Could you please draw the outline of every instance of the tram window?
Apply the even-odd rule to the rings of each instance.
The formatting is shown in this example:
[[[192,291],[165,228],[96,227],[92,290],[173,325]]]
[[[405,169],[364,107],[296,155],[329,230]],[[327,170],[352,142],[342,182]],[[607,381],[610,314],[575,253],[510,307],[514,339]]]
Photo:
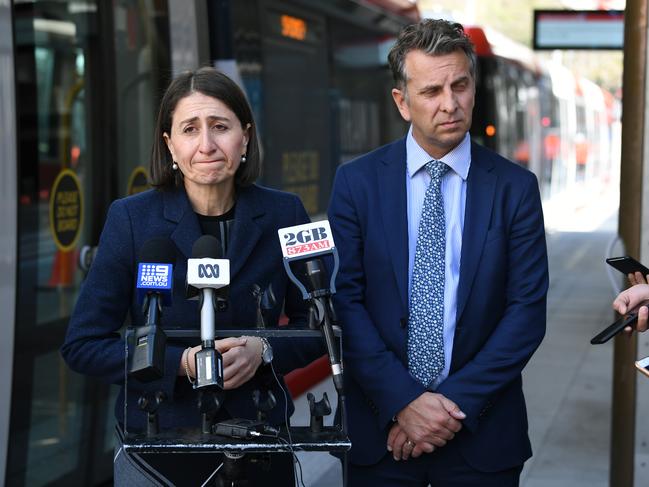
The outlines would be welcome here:
[[[13,388],[10,460],[8,464],[7,483],[11,485],[44,485],[64,478],[80,480],[82,474],[78,462],[82,444],[87,444],[83,437],[83,397],[85,380],[66,371],[58,352],[67,320],[72,310],[82,277],[76,266],[76,244],[89,237],[88,217],[83,218],[83,203],[93,191],[86,91],[87,76],[85,61],[88,45],[85,35],[96,30],[87,26],[95,21],[95,16],[70,14],[65,3],[37,1],[29,4],[16,3],[14,13],[17,46],[16,69],[21,75],[17,83],[20,206],[18,212],[19,248],[19,282],[16,324],[16,357],[14,382],[21,385]],[[38,335],[39,347],[33,347],[33,338]]]
[[[94,485],[110,481],[112,469],[113,418],[109,387],[69,371],[58,355],[83,277],[76,260],[82,244],[96,245],[108,203],[127,192],[125,184],[114,183],[134,166],[146,163],[151,142],[153,111],[170,71],[166,1],[142,2],[131,0],[108,2],[85,0],[81,9],[74,2],[36,1],[14,2],[12,11],[15,39],[19,206],[18,211],[18,282],[16,311],[14,369],[7,475],[0,482],[9,485]],[[116,112],[132,114],[123,105],[140,113],[121,125]],[[101,58],[107,52],[116,54],[112,61]],[[105,135],[115,126],[116,137]],[[117,70],[102,69],[113,62]],[[110,156],[125,146],[119,157]]]
[[[146,179],[155,119],[161,96],[168,81],[171,70],[169,59],[165,57],[169,50],[167,26],[155,19],[165,16],[166,2],[153,2],[149,6],[135,0],[116,2],[115,11],[115,23],[114,48],[119,61],[116,65],[115,77],[117,128],[117,159],[116,163],[118,170],[117,180],[118,196],[125,196],[149,189]]]
[[[403,134],[405,125],[397,111],[390,95],[392,80],[387,64],[387,59],[381,56],[382,50],[383,34],[359,27],[352,28],[344,21],[332,20],[330,24],[331,40],[332,77],[337,109],[334,113],[334,123],[339,140],[339,152],[338,160],[333,161],[336,165],[369,151]]]

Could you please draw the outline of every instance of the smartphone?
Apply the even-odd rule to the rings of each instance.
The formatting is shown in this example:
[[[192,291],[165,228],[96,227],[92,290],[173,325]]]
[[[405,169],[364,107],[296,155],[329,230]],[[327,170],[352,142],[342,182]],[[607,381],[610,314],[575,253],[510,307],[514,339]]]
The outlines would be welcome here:
[[[649,356],[641,359],[635,362],[636,367],[640,372],[649,377]]]
[[[631,274],[636,272],[640,272],[646,277],[649,273],[649,268],[648,268],[633,258],[629,256],[624,256],[618,257],[607,258],[605,262],[621,272],[626,275]]]
[[[627,315],[622,317],[591,339],[590,344],[602,344],[606,342],[622,331],[623,331],[626,326],[634,326],[637,321],[637,313],[630,313]]]

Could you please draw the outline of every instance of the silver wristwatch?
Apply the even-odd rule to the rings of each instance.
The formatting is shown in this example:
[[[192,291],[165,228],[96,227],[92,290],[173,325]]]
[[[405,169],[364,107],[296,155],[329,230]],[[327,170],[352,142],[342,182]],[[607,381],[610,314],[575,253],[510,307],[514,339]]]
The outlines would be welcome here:
[[[261,356],[263,365],[267,365],[271,363],[273,359],[273,351],[272,347],[267,339],[263,337],[260,337],[262,344],[262,349]]]

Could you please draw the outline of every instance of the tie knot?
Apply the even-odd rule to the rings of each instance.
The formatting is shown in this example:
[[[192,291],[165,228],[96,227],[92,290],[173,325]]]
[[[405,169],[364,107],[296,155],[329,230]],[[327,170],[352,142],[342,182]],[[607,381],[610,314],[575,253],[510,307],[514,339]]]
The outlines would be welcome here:
[[[442,161],[434,159],[426,163],[425,167],[427,171],[433,180],[440,180],[444,174],[448,171],[449,167]]]

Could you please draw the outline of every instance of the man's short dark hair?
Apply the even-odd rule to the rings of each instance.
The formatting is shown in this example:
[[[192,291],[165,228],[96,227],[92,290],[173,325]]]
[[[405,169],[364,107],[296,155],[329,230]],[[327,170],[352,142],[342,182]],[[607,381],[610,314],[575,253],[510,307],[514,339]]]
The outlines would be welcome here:
[[[400,33],[388,56],[388,60],[396,87],[402,91],[406,90],[407,76],[405,65],[405,58],[409,51],[420,50],[429,55],[445,55],[460,50],[466,55],[469,61],[471,75],[475,80],[476,70],[476,56],[474,46],[466,34],[461,24],[444,20],[426,19],[417,23],[406,26]]]
[[[225,104],[237,117],[243,128],[249,126],[248,130],[249,138],[246,154],[247,162],[240,164],[235,176],[235,185],[240,187],[247,186],[255,182],[261,173],[261,161],[256,127],[250,107],[242,90],[229,77],[212,67],[202,67],[194,71],[183,73],[173,80],[163,95],[156,123],[150,165],[151,185],[159,189],[171,189],[182,186],[183,177],[181,171],[172,169],[173,160],[163,137],[164,132],[171,135],[172,120],[173,114],[180,100],[194,93],[198,93],[215,98]]]

